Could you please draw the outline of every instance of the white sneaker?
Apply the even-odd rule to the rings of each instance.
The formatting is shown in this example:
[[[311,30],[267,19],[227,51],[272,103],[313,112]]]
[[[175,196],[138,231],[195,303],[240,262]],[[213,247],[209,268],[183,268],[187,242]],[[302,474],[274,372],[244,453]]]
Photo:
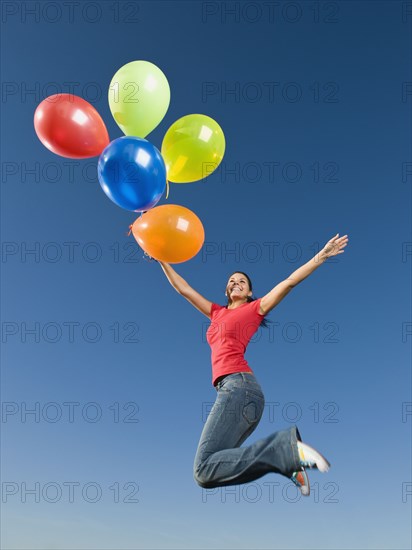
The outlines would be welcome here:
[[[301,467],[312,468],[317,468],[321,472],[327,472],[331,466],[327,459],[317,451],[313,448],[306,444],[300,441],[297,442],[300,460]]]

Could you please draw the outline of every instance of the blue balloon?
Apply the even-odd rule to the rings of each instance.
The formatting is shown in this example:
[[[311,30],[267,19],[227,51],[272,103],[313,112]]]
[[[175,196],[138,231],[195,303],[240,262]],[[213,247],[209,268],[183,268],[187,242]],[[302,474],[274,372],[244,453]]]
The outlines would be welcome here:
[[[158,149],[145,139],[131,136],[125,136],[114,140],[102,151],[98,163],[98,176],[101,187],[108,197],[116,204],[122,208],[136,212],[148,210],[154,206],[160,199],[166,188],[166,167],[162,156]]]

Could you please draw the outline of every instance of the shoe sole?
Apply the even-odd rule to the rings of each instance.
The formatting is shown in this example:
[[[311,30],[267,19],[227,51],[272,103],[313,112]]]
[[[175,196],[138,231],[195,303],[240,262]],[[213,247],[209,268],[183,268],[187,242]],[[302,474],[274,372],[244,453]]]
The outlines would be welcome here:
[[[310,488],[309,479],[307,475],[307,473],[304,468],[302,473],[306,483],[300,487],[301,492],[302,496],[309,496],[310,494]]]
[[[302,496],[309,496],[310,492],[310,488],[309,479],[307,475],[306,471],[303,467],[303,470],[297,473],[299,474],[297,475],[301,474],[305,482],[303,485],[299,483],[298,476],[295,477],[296,482],[292,480],[295,485],[300,489]]]
[[[315,457],[316,466],[319,471],[323,473],[327,472],[331,466],[331,465],[327,459],[320,453],[308,444],[305,443],[303,444],[309,448]]]

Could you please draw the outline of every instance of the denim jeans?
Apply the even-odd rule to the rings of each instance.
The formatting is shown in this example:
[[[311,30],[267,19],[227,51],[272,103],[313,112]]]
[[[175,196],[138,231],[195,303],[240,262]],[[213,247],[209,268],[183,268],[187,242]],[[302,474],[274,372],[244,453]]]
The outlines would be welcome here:
[[[293,472],[301,470],[297,445],[301,438],[296,426],[277,432],[255,442],[251,446],[240,447],[249,435],[255,430],[262,416],[265,401],[261,388],[254,375],[247,373],[234,373],[223,378],[216,386],[217,398],[209,414],[201,435],[194,462],[194,478],[201,487],[210,488],[248,483],[270,472],[278,473],[290,478]]]

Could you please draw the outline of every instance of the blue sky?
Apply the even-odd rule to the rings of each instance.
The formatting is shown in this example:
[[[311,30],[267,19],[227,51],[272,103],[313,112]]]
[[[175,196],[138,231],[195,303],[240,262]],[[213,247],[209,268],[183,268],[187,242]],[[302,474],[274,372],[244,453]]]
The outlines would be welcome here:
[[[2,240],[1,475],[2,488],[1,545],[8,549],[312,549],[409,548],[411,539],[411,293],[411,19],[408,2],[167,2],[92,2],[82,8],[64,3],[36,2],[31,14],[27,3],[9,2],[3,5],[2,42]],[[226,135],[226,153],[220,168],[208,178],[191,184],[171,184],[169,197],[158,204],[183,204],[197,214],[205,227],[205,244],[195,259],[173,266],[199,293],[222,305],[227,277],[237,269],[251,276],[256,297],[262,296],[315,254],[337,232],[350,235],[345,253],[321,266],[270,313],[271,329],[260,329],[245,355],[265,391],[266,410],[250,442],[296,422],[304,440],[325,454],[333,466],[327,475],[311,472],[312,495],[302,500],[286,478],[270,474],[248,485],[206,491],[195,484],[191,469],[200,433],[216,394],[211,384],[210,351],[205,338],[208,320],[173,290],[157,263],[148,263],[126,229],[138,216],[114,205],[103,192],[96,177],[97,158],[80,161],[60,158],[42,146],[33,129],[33,115],[38,103],[51,93],[72,91],[90,101],[103,117],[112,140],[123,135],[110,114],[106,93],[112,76],[122,65],[141,58],[161,67],[171,87],[171,103],[164,119],[146,139],[159,148],[169,126],[184,114],[203,113],[217,120]]]

